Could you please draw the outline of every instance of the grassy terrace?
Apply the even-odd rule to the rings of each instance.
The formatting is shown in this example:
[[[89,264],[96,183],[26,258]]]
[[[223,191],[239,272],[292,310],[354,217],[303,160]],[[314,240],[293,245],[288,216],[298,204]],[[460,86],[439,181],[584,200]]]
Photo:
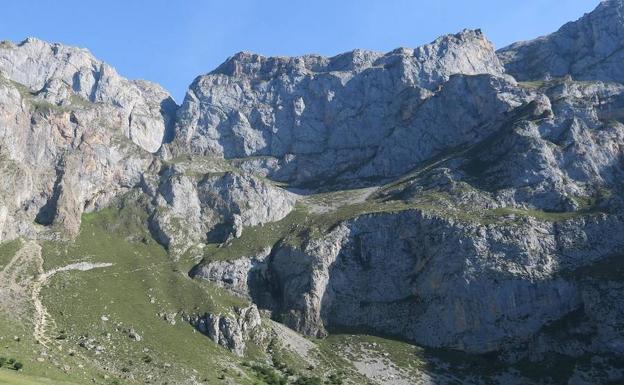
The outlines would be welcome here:
[[[312,212],[306,203],[299,203],[293,211],[283,219],[279,221],[251,227],[244,229],[242,236],[231,241],[227,246],[221,247],[216,244],[210,244],[205,247],[204,254],[212,260],[227,260],[234,259],[244,256],[252,256],[273,245],[280,241],[283,241],[294,246],[300,246],[304,239],[319,237],[331,230],[332,227],[343,221],[366,214],[401,211],[417,207],[401,201],[394,201],[385,203],[373,202],[366,202],[342,206],[324,213],[318,213]]]
[[[331,202],[349,202],[348,196],[358,194],[357,190],[352,192],[343,191],[313,195],[298,203],[294,210],[281,221],[245,228],[241,237],[234,239],[226,245],[208,244],[203,250],[206,260],[230,260],[255,255],[279,242],[298,247],[307,239],[320,238],[341,222],[356,218],[363,215],[418,210],[428,214],[461,222],[488,225],[503,223],[507,225],[519,224],[528,219],[551,222],[565,221],[594,213],[590,208],[572,212],[549,212],[531,209],[505,208],[482,210],[455,204],[452,196],[445,192],[435,191],[427,191],[408,201],[398,200],[385,201],[378,198],[372,198],[356,203],[347,203],[331,206]],[[327,205],[325,212],[315,209],[320,203]]]
[[[2,269],[12,258],[15,254],[21,247],[23,243],[20,239],[16,240],[10,241],[0,243],[0,269]]]
[[[182,169],[182,173],[187,176],[196,179],[198,181],[207,177],[215,177],[222,176],[227,173],[242,174],[250,175],[271,185],[284,188],[288,187],[287,183],[272,180],[258,173],[242,173],[240,166],[246,161],[256,159],[271,158],[260,156],[241,158],[233,158],[225,159],[216,157],[192,155],[181,155],[163,162],[169,165],[178,165]]]
[[[523,88],[530,90],[537,90],[542,88],[545,86],[549,85],[549,82],[544,80],[536,80],[532,81],[524,81],[518,82],[518,85]]]
[[[0,85],[7,85],[16,88],[19,92],[22,98],[30,104],[35,111],[50,112],[64,112],[79,109],[83,109],[91,107],[96,104],[86,99],[71,92],[69,100],[69,104],[63,106],[54,104],[37,97],[38,93],[34,91],[22,84],[6,78],[0,73]]]

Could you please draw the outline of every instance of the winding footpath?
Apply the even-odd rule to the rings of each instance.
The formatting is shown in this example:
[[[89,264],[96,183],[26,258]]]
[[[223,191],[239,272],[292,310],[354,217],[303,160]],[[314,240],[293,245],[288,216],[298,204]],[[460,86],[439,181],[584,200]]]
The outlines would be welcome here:
[[[52,269],[46,272],[43,267],[43,259],[40,245],[33,241],[27,241],[0,273],[0,306],[10,312],[20,308],[23,301],[28,298],[28,293],[34,309],[33,320],[33,337],[44,347],[48,348],[52,341],[48,331],[53,326],[54,321],[41,300],[41,291],[55,274],[67,271],[85,271],[112,266],[112,263],[101,263],[79,262]]]
[[[112,266],[112,263],[98,263],[80,262],[57,268],[44,272],[43,267],[43,259],[40,258],[41,264],[39,268],[39,273],[34,280],[32,285],[31,298],[35,309],[34,320],[34,338],[41,344],[47,348],[51,340],[50,336],[46,333],[49,324],[53,324],[53,320],[41,300],[40,295],[42,288],[46,286],[51,278],[57,273],[67,271],[86,271],[98,268],[102,268]]]

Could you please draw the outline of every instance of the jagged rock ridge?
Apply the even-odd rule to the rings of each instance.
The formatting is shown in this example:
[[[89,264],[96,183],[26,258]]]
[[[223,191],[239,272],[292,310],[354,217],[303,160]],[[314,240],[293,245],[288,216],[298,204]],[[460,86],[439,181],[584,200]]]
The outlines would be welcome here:
[[[293,58],[269,58],[246,53],[238,53],[210,74],[197,78],[192,85],[178,114],[176,135],[170,148],[173,154],[188,153],[229,158],[254,157],[245,162],[247,169],[263,173],[274,179],[302,184],[323,184],[335,179],[342,180],[393,177],[406,172],[418,163],[442,152],[445,147],[458,146],[477,141],[487,136],[489,119],[523,103],[524,95],[504,73],[491,45],[481,32],[467,30],[458,34],[441,37],[430,44],[414,49],[399,49],[386,54],[363,51],[355,51],[331,58],[308,56]]]

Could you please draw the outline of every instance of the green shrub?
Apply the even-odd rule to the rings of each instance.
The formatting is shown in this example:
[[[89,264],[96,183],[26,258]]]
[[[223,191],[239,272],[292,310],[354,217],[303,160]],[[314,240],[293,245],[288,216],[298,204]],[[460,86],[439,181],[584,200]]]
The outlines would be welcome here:
[[[322,382],[321,378],[315,376],[311,377],[306,377],[302,376],[297,379],[294,384],[297,385],[323,385],[323,380]]]
[[[327,384],[332,385],[342,385],[343,383],[343,379],[341,375],[334,373],[328,377],[328,379]]]
[[[13,363],[13,366],[14,370],[19,370],[23,368],[23,364],[20,362],[17,361]]]
[[[259,378],[267,384],[270,385],[286,385],[288,380],[273,368],[257,365],[253,365],[252,368]]]

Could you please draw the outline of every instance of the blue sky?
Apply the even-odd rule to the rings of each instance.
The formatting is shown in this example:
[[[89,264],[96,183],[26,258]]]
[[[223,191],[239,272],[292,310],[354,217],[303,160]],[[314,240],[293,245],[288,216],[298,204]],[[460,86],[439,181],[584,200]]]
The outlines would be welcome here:
[[[498,49],[517,40],[526,40],[554,31],[567,21],[575,20],[598,5],[599,0],[318,0],[231,0],[223,1],[203,0],[172,1],[160,0],[105,0],[97,1],[75,0],[21,0],[3,2],[0,40],[20,41],[29,36],[88,48],[99,58],[114,66],[122,76],[156,81],[171,92],[179,103],[182,99],[187,87],[196,76],[210,71],[235,52],[250,51],[268,55],[297,55],[307,53],[333,55],[356,48],[388,51],[400,46],[414,47],[428,42],[443,34],[456,32],[464,28],[481,28]]]

